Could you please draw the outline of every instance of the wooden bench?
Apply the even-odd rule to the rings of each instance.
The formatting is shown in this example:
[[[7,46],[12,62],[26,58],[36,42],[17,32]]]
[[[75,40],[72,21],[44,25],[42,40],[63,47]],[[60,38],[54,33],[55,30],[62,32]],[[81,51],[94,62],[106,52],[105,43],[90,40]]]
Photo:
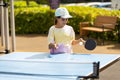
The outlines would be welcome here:
[[[80,22],[80,37],[81,37],[88,34],[88,31],[100,32],[104,34],[104,32],[109,32],[114,30],[116,26],[117,22],[117,17],[113,16],[97,16],[95,20],[93,25],[91,26],[90,27],[89,22]],[[104,43],[104,36],[102,37],[103,41],[103,45]]]

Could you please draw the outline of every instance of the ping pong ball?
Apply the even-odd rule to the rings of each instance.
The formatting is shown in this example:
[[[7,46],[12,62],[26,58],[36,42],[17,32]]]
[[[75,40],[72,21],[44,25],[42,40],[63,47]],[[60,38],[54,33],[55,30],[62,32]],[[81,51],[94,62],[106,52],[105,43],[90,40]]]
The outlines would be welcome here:
[[[83,46],[83,42],[79,42],[80,47],[82,44]]]

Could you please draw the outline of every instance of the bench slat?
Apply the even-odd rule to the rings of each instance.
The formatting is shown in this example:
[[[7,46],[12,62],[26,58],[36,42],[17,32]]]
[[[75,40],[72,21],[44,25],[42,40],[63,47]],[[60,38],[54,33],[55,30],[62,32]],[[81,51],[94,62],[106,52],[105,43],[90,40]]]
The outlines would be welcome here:
[[[94,27],[84,27],[81,29],[85,30],[98,32],[103,32],[103,29],[102,28]],[[106,29],[108,28],[104,29],[104,31],[112,31],[112,29]]]

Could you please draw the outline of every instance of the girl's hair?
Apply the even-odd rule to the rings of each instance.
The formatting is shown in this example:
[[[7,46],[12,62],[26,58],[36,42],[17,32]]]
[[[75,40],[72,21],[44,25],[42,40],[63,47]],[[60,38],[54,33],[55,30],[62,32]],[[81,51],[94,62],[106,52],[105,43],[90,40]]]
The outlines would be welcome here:
[[[55,17],[54,25],[55,24],[56,25],[58,21],[57,22],[57,18],[61,18],[61,16],[59,16]]]

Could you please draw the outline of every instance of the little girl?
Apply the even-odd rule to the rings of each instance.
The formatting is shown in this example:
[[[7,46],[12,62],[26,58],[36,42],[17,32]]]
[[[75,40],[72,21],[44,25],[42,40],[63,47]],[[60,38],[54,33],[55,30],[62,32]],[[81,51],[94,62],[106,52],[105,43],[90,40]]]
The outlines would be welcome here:
[[[72,45],[78,44],[79,42],[83,42],[85,41],[81,38],[77,40],[75,40],[75,33],[72,27],[68,25],[67,24],[69,18],[73,18],[72,17],[69,13],[67,9],[63,7],[59,8],[57,8],[55,12],[55,25],[51,26],[49,30],[48,37],[48,43],[50,44],[48,44],[50,51],[51,54],[64,53],[70,53],[74,52],[72,50]]]

